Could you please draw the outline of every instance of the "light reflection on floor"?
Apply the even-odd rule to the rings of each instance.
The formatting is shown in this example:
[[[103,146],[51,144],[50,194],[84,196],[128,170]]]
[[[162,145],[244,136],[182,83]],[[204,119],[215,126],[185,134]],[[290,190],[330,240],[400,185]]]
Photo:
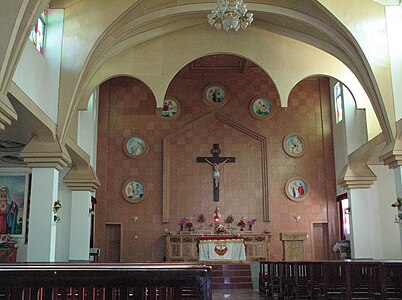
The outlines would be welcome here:
[[[228,289],[222,290],[216,289],[218,290],[213,290],[212,300],[216,300],[229,299],[243,300],[247,300],[270,299],[267,297],[259,294],[258,290],[240,289]]]

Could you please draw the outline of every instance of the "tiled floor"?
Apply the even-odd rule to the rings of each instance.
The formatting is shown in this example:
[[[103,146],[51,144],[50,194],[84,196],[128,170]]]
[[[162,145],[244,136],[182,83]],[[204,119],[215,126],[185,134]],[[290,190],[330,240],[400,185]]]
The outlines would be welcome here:
[[[266,299],[271,299],[267,297],[259,294],[258,290],[242,289],[230,289],[222,290],[216,289],[218,290],[213,290],[212,300],[216,300],[229,299],[244,300],[248,300],[253,299],[251,300]]]

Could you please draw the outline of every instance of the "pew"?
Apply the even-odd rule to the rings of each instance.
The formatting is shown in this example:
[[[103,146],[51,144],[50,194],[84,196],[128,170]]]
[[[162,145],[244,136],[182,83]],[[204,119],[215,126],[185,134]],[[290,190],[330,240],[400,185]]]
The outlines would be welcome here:
[[[155,264],[102,264],[98,263],[82,264],[57,264],[47,263],[45,264],[6,264],[0,265],[0,299],[107,299],[186,299],[212,299],[211,276],[211,267],[202,265],[174,264],[165,263]]]
[[[402,299],[402,261],[380,260],[340,260],[336,261],[270,261],[260,262],[259,285],[260,293],[273,298],[286,299]]]

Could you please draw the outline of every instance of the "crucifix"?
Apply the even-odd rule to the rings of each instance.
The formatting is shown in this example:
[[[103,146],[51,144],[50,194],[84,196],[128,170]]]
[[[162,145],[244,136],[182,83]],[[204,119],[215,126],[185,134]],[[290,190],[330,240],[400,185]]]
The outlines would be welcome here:
[[[222,164],[227,163],[234,163],[235,161],[235,157],[220,157],[219,155],[221,151],[219,148],[219,144],[213,144],[213,148],[211,149],[212,157],[197,157],[196,160],[199,163],[206,163],[210,164],[213,168],[212,176],[213,178],[213,201],[219,202],[219,181],[220,173],[219,169]]]

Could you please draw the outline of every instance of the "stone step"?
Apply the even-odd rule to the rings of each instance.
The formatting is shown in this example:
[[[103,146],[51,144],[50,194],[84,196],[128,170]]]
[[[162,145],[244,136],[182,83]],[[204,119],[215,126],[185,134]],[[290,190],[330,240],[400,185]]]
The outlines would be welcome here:
[[[252,289],[253,287],[250,265],[246,264],[223,264],[219,265],[212,265],[212,289]]]

